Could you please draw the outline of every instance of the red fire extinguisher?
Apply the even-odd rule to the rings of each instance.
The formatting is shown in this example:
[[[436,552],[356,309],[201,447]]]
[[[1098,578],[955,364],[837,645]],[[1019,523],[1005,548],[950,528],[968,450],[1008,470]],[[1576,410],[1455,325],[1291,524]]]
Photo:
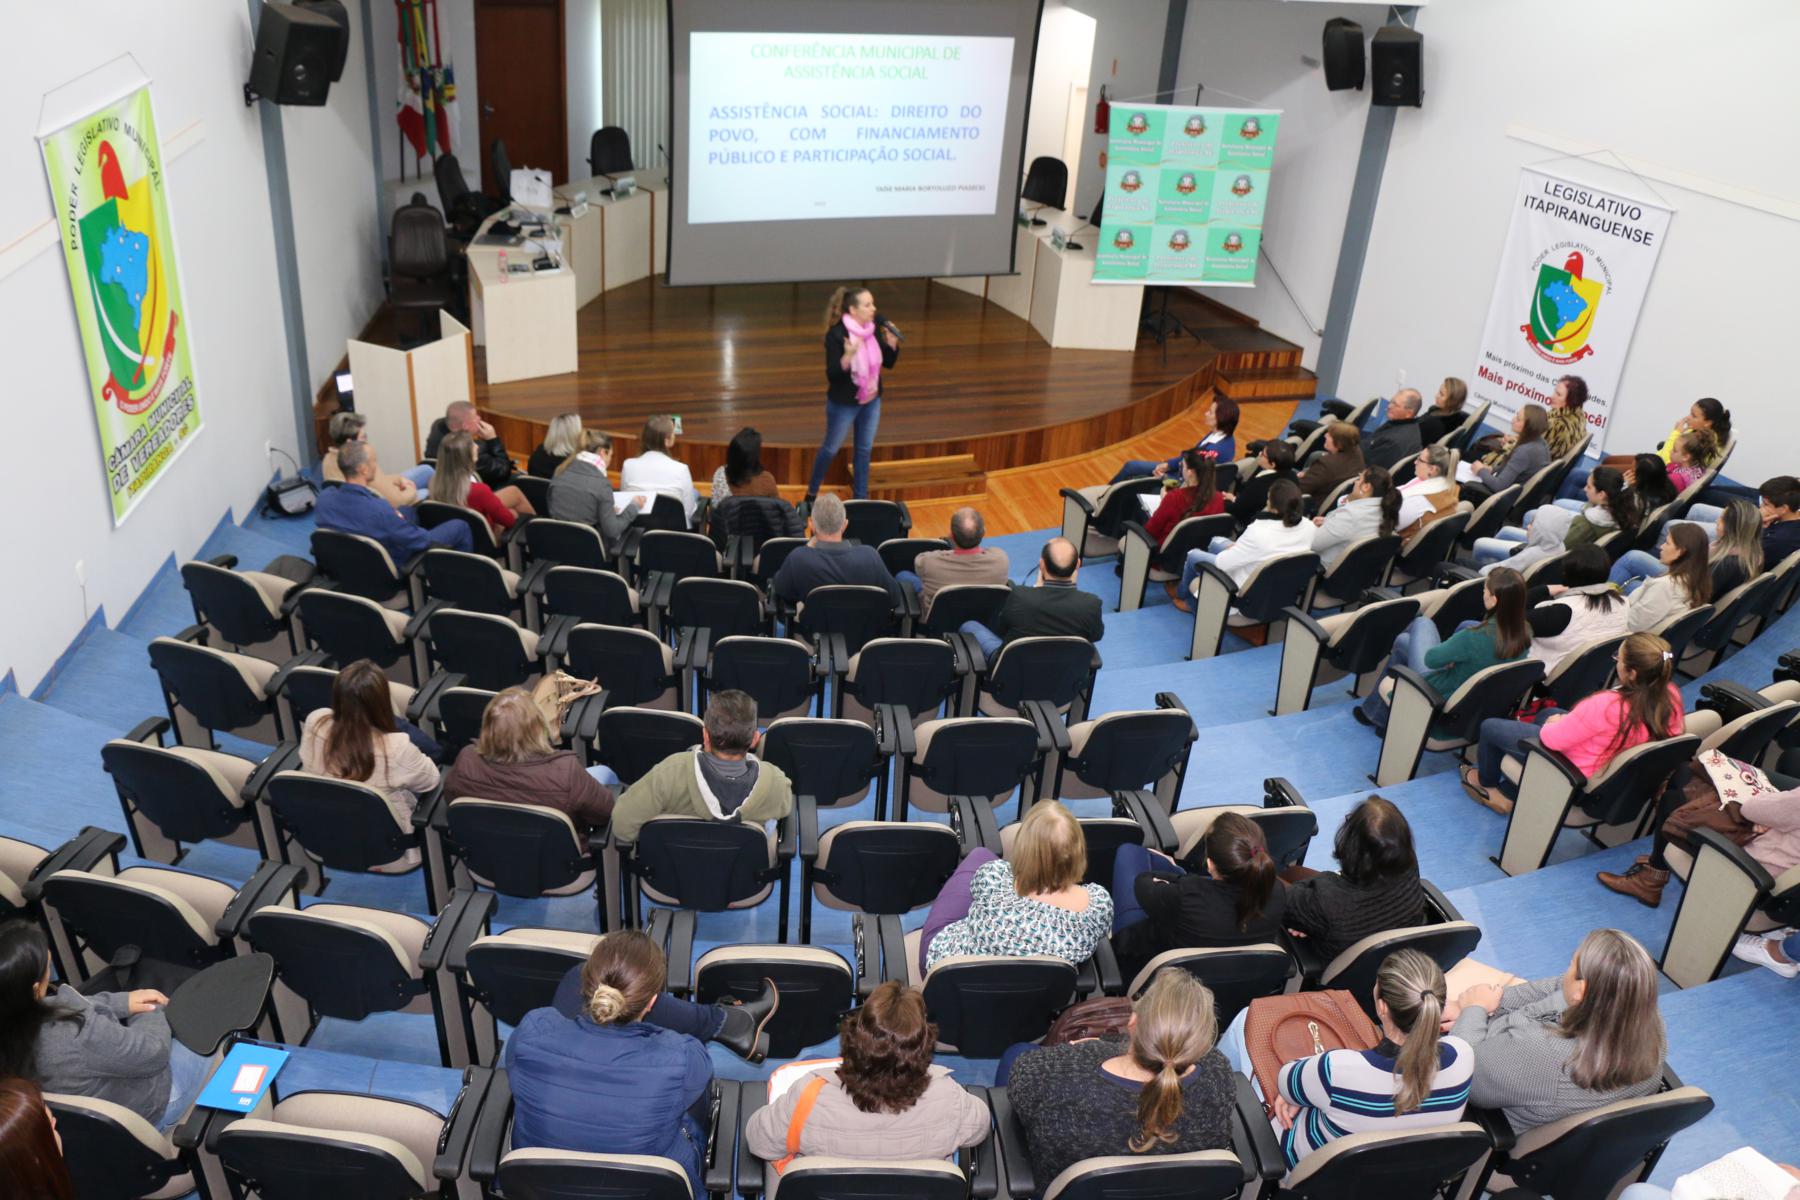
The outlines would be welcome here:
[[[1108,134],[1110,127],[1110,105],[1106,95],[1106,87],[1102,85],[1099,98],[1096,105],[1094,131],[1100,134]]]

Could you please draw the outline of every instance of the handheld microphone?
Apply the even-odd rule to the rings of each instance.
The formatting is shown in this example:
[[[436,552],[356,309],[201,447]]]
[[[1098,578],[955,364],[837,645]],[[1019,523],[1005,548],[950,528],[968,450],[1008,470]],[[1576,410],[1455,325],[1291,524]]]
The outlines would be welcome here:
[[[883,318],[880,323],[885,329],[893,333],[897,341],[905,342],[906,337],[902,331],[891,321]]]

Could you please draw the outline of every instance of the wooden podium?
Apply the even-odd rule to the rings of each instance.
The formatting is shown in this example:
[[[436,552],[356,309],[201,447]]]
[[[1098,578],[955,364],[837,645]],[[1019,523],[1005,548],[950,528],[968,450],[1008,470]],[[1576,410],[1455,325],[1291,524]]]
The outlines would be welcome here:
[[[432,422],[443,415],[447,405],[458,400],[475,402],[472,332],[447,312],[440,312],[440,339],[406,351],[351,339],[348,348],[356,411],[367,419],[366,438],[375,447],[382,470],[392,474],[420,462]]]

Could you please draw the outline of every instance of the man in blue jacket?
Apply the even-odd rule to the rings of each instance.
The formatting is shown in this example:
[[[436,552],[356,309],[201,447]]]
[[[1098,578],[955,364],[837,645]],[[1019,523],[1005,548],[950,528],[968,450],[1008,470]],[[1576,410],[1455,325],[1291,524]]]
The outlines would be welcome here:
[[[317,524],[324,528],[372,538],[387,550],[397,569],[425,550],[435,546],[464,551],[473,550],[471,532],[462,521],[450,521],[427,530],[417,525],[409,510],[404,514],[368,487],[378,468],[375,450],[368,442],[350,442],[339,449],[339,465],[345,478],[342,486],[326,488],[314,508]]]

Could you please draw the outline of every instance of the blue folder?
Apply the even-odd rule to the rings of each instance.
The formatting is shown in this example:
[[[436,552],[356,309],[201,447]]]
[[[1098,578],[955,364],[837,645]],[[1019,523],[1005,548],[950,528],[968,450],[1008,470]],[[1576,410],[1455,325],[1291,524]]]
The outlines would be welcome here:
[[[275,1077],[290,1056],[289,1051],[277,1047],[241,1040],[232,1047],[203,1089],[196,1102],[200,1106],[236,1112],[248,1112],[254,1109],[272,1084]]]

